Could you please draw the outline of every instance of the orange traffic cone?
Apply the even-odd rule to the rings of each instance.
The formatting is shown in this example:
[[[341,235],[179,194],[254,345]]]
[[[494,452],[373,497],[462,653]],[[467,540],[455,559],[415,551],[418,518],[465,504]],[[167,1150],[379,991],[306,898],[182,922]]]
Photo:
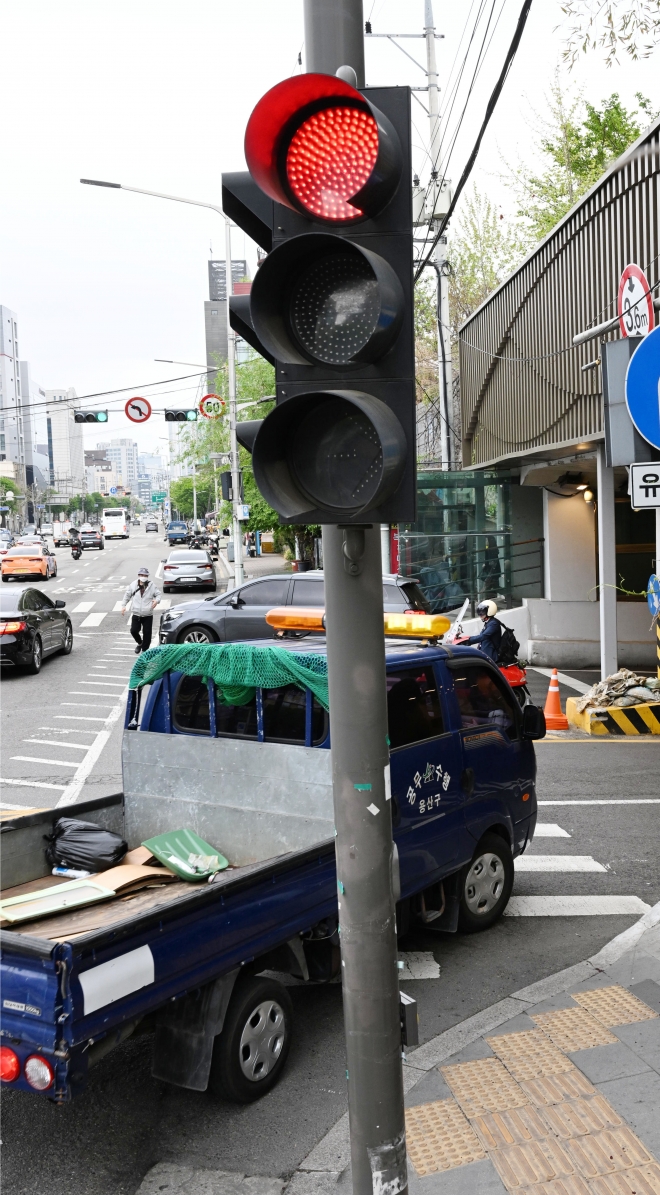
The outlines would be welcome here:
[[[565,730],[569,728],[569,724],[565,714],[562,713],[560,700],[558,676],[556,668],[553,668],[548,693],[544,709],[544,713],[547,729],[556,730]]]

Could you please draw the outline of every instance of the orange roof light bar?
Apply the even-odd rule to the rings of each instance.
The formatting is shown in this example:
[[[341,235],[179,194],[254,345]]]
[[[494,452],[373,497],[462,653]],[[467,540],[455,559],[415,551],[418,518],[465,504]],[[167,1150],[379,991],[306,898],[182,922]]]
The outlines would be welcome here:
[[[265,617],[268,624],[279,630],[310,631],[325,632],[325,611],[321,608],[287,607],[275,607],[267,612]]]
[[[452,625],[449,619],[441,615],[430,615],[414,613],[384,613],[384,630],[386,635],[421,639],[441,637]],[[279,630],[325,632],[325,610],[321,608],[275,607],[266,613],[266,623]]]

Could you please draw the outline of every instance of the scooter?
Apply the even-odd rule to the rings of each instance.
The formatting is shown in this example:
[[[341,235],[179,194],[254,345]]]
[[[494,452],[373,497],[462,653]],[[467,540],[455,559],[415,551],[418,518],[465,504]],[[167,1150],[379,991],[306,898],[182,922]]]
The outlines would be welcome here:
[[[516,662],[509,665],[497,665],[500,671],[514,692],[521,708],[532,701],[526,682],[527,678],[526,670]],[[455,621],[443,637],[442,644],[464,644],[470,636],[463,633],[462,621],[469,606],[469,599],[466,599],[463,604]]]
[[[72,559],[77,561],[81,558],[82,554],[82,547],[80,543],[74,541],[72,545]]]

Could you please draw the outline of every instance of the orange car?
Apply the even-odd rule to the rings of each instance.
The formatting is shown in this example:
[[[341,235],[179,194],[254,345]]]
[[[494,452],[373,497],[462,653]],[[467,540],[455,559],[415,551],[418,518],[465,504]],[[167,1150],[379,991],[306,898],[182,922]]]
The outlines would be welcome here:
[[[12,547],[2,556],[1,567],[2,582],[8,582],[11,577],[18,579],[37,576],[44,580],[48,580],[52,576],[57,576],[57,562],[55,557],[44,544],[32,543],[23,545],[19,544]]]

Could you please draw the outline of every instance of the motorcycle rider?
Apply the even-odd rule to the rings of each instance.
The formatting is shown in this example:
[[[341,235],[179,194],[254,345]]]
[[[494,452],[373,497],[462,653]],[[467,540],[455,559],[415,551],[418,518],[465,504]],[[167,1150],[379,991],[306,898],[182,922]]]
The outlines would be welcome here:
[[[135,654],[148,650],[151,642],[153,623],[153,611],[160,600],[161,594],[157,587],[149,579],[149,571],[146,567],[142,567],[138,570],[137,579],[128,586],[123,597],[121,613],[125,614],[126,609],[130,606],[132,615],[130,632],[137,644]]]
[[[69,541],[72,551],[72,556],[74,560],[80,559],[82,552],[82,544],[78,528],[72,525],[68,533]]]
[[[480,603],[477,607],[476,612],[484,624],[483,630],[478,634],[461,641],[463,645],[477,645],[483,653],[497,664],[499,657],[499,651],[502,634],[502,626],[495,616],[498,610],[496,603],[490,599]]]

